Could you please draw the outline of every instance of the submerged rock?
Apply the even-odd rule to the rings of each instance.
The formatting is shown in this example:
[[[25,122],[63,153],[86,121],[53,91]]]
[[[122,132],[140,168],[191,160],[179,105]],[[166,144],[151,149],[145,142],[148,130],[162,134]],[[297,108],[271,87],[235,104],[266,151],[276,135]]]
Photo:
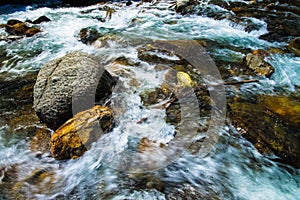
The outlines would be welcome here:
[[[30,149],[32,152],[41,153],[46,153],[50,151],[50,144],[51,132],[49,129],[45,128],[38,127],[35,134],[30,143]]]
[[[299,37],[297,38],[296,38],[290,41],[288,46],[288,50],[295,54],[296,56],[300,56],[300,37]]]
[[[109,49],[112,45],[110,44],[117,43],[121,44],[123,42],[121,37],[118,36],[114,34],[106,34],[108,35],[104,35],[96,39],[91,45],[96,48],[108,47]]]
[[[187,62],[179,58],[171,52],[160,49],[151,44],[147,44],[146,46],[138,48],[138,58],[143,61],[147,62],[151,64],[167,64],[182,65],[187,64]],[[176,41],[172,41],[172,45],[174,43],[176,46]]]
[[[145,106],[149,106],[160,102],[164,100],[166,97],[163,93],[161,89],[160,88],[156,88],[154,89],[149,89],[144,91],[140,93],[141,100]]]
[[[33,90],[34,84],[36,80],[37,72],[32,73],[28,73],[22,77],[12,78],[8,75],[0,76],[0,93],[1,97],[0,102],[0,127],[6,127],[2,129],[3,133],[1,137],[10,140],[15,139],[19,140],[26,141],[30,140],[34,135],[38,127],[42,128],[44,125],[39,123],[39,119],[36,115],[35,111],[32,107],[33,95]]]
[[[54,130],[58,128],[75,114],[79,112],[87,109],[95,105],[95,102],[104,101],[106,97],[111,94],[112,88],[116,82],[116,81],[99,63],[94,57],[86,53],[77,51],[68,54],[63,57],[50,61],[43,66],[38,75],[36,83],[34,87],[34,101],[33,106],[37,114],[42,122],[45,122],[48,127]]]
[[[129,174],[130,181],[133,182],[134,187],[143,190],[152,190],[163,191],[165,186],[162,180],[160,180],[160,178],[155,176],[154,174],[148,173],[136,173],[134,174]]]
[[[7,195],[8,199],[18,199],[22,200],[29,199],[36,199],[37,195],[40,194],[46,194],[50,195],[53,190],[56,186],[55,182],[59,180],[55,173],[54,169],[50,168],[38,168],[40,169],[35,169],[31,171],[31,174],[27,175],[28,176],[24,179],[13,181],[14,183],[10,189]],[[22,170],[20,165],[18,168],[19,173],[20,173],[24,170],[23,168]]]
[[[69,120],[58,129],[54,133],[51,138],[50,149],[53,157],[59,160],[72,158],[73,159],[77,158],[83,155],[86,150],[90,147],[91,143],[96,141],[103,135],[103,131],[107,131],[112,127],[113,123],[113,115],[112,110],[106,107],[96,106],[90,109],[76,114],[73,118]]]
[[[261,95],[253,102],[251,102],[239,99],[235,100],[229,104],[230,110],[230,114],[233,123],[236,127],[243,135],[247,139],[261,152],[267,155],[274,156],[274,155],[279,156],[275,160],[292,165],[297,168],[300,168],[300,131],[299,127],[300,121],[300,104],[299,100],[293,97],[277,96],[273,96]]]
[[[149,140],[149,139],[144,137],[144,138],[141,139],[139,144],[138,147],[138,151],[142,153],[147,151],[148,152],[154,150],[158,148],[164,148],[165,144],[157,142],[158,141]]]
[[[190,185],[186,183],[178,185],[177,185],[169,188],[167,188],[167,192],[166,199],[169,200],[175,200],[179,199],[186,200],[192,200],[190,199],[197,200],[218,200],[222,199],[216,194],[216,192],[209,188],[203,191],[203,189],[196,188],[194,185]],[[209,192],[206,191],[208,190]]]

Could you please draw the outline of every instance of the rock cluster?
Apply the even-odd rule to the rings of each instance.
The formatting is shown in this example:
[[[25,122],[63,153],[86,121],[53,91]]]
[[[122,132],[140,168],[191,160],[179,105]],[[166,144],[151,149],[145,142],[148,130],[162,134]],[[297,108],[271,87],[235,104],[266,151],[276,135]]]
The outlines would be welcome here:
[[[6,37],[9,39],[18,39],[23,37],[24,36],[30,37],[42,31],[41,30],[41,29],[33,25],[39,24],[43,22],[47,22],[51,21],[48,17],[44,16],[42,16],[32,21],[31,20],[27,20],[24,22],[16,19],[12,19],[8,20],[6,24],[2,24],[1,23],[0,28],[5,28],[5,30],[9,35],[10,37]],[[15,36],[16,37],[11,37],[13,36]]]

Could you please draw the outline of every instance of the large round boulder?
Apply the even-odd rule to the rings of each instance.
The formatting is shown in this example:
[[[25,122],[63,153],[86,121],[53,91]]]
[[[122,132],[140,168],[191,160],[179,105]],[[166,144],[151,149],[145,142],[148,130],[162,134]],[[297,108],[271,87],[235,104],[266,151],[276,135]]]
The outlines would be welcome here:
[[[68,54],[60,58],[50,61],[43,66],[38,75],[36,83],[34,87],[34,101],[33,106],[36,113],[42,122],[46,123],[49,128],[55,130],[74,115],[79,112],[90,108],[97,104],[105,101],[105,98],[109,96],[116,81],[99,63],[94,57],[84,52],[77,51]]]

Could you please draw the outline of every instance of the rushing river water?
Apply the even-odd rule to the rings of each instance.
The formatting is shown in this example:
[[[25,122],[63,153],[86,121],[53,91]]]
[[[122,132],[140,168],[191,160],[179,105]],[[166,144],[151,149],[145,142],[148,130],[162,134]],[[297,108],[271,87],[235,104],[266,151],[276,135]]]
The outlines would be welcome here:
[[[124,161],[122,157],[138,142],[134,138],[150,136],[165,143],[171,140],[176,128],[164,121],[166,113],[162,110],[143,106],[139,94],[146,89],[158,87],[161,83],[163,74],[159,71],[154,70],[154,66],[138,59],[136,47],[152,40],[174,40],[207,39],[242,49],[254,49],[273,47],[284,47],[285,43],[271,43],[257,38],[267,32],[265,21],[255,20],[260,27],[259,31],[245,32],[245,27],[226,20],[216,20],[204,16],[194,15],[182,16],[169,9],[170,4],[166,1],[155,5],[146,3],[138,7],[134,4],[126,7],[123,2],[109,5],[117,11],[104,23],[95,18],[105,16],[105,11],[96,10],[85,14],[81,11],[97,8],[97,5],[83,8],[70,8],[25,7],[6,13],[10,7],[1,7],[0,24],[5,23],[10,19],[32,20],[44,15],[52,20],[40,25],[42,32],[35,36],[11,42],[0,41],[0,49],[6,52],[6,60],[2,61],[0,74],[8,80],[20,80],[27,74],[39,70],[44,63],[73,51],[80,50],[95,55],[106,64],[118,57],[123,56],[140,63],[138,67],[134,66],[125,69],[132,73],[139,86],[130,86],[131,79],[127,77],[120,77],[121,84],[115,88],[111,101],[114,108],[119,110],[117,126],[102,140],[97,142],[79,159],[61,162],[46,155],[39,157],[28,149],[28,144],[21,138],[15,136],[8,140],[7,125],[0,126],[0,167],[8,169],[12,166],[18,166],[18,176],[13,176],[20,183],[36,172],[45,173],[47,178],[34,185],[23,185],[27,198],[34,199],[161,199],[169,198],[178,199],[186,195],[192,198],[215,199],[277,199],[300,199],[300,172],[292,167],[272,161],[259,153],[250,142],[241,137],[235,128],[227,120],[218,130],[219,139],[208,155],[204,157],[192,151],[187,151],[172,162],[159,168],[151,173],[130,174],[118,170]],[[289,54],[275,54],[269,59],[276,72],[270,79],[262,77],[259,83],[247,84],[241,87],[241,93],[272,93],[283,92],[277,88],[284,88],[285,93],[294,92],[300,85],[300,58]],[[93,27],[103,34],[113,33],[122,42],[113,41],[101,48],[85,45],[76,38],[81,28]],[[212,54],[218,59],[242,59],[245,55],[240,52],[222,48],[213,50]],[[133,162],[133,168],[141,162],[151,165],[160,160],[160,156],[152,156],[150,162],[142,159]],[[1,185],[3,191],[14,190],[19,186]],[[147,123],[135,123],[143,117],[147,117]],[[0,29],[0,34],[5,34],[4,29]],[[164,185],[164,190],[160,189],[160,184]],[[134,24],[131,19],[137,19]],[[221,8],[215,7],[216,11]],[[115,161],[105,162],[112,159]],[[2,179],[0,173],[0,184]]]

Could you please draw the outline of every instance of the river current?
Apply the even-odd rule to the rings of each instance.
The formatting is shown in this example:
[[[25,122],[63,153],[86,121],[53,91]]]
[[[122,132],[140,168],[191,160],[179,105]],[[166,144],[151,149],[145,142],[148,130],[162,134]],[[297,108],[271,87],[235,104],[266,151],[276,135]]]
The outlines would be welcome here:
[[[43,180],[39,185],[25,187],[27,196],[33,199],[163,199],[170,198],[176,199],[188,193],[206,199],[218,199],[269,200],[300,199],[300,171],[290,166],[275,162],[260,154],[251,143],[244,139],[228,120],[218,127],[218,141],[207,155],[203,156],[191,151],[186,151],[171,162],[156,169],[149,174],[124,172],[119,167],[123,161],[121,157],[136,143],[135,137],[152,136],[157,140],[165,142],[171,140],[175,131],[175,127],[165,122],[164,118],[166,114],[163,110],[143,106],[139,94],[143,90],[160,86],[163,74],[153,69],[155,66],[138,59],[136,46],[143,45],[152,40],[176,40],[207,39],[239,48],[255,49],[273,47],[282,47],[287,44],[278,42],[270,43],[257,37],[267,32],[266,22],[253,19],[261,28],[248,33],[243,26],[225,19],[219,20],[197,15],[181,15],[169,9],[170,3],[163,1],[157,4],[145,3],[137,7],[137,1],[130,6],[118,2],[108,5],[116,10],[111,19],[104,22],[99,21],[96,17],[105,17],[105,12],[96,9],[98,5],[78,8],[55,8],[26,6],[17,8],[0,6],[0,25],[10,19],[32,20],[44,15],[52,20],[39,26],[43,31],[34,37],[20,39],[12,42],[0,41],[0,49],[5,50],[8,58],[1,63],[0,74],[7,80],[21,80],[26,74],[37,71],[47,62],[76,50],[80,50],[95,55],[105,64],[121,56],[125,56],[136,62],[141,63],[138,67],[134,66],[126,68],[140,84],[133,88],[130,84],[131,79],[126,77],[120,78],[122,84],[116,87],[112,96],[112,105],[119,109],[117,126],[103,140],[95,142],[82,158],[68,161],[57,161],[47,155],[39,157],[28,149],[28,144],[21,138],[15,137],[7,139],[7,125],[0,126],[0,167],[18,166],[19,170],[16,179],[21,182],[33,173],[42,169],[47,171],[48,179]],[[273,54],[269,60],[276,72],[269,78],[261,78],[260,82],[241,86],[241,93],[257,94],[282,92],[279,88],[284,88],[285,93],[296,92],[300,85],[300,58],[289,54]],[[83,44],[77,37],[80,29],[92,26],[102,34],[112,33],[120,39],[100,48]],[[222,48],[213,50],[212,54],[221,59],[242,59],[245,55],[240,52]],[[164,190],[160,190],[156,187],[144,186],[143,180],[149,180],[155,185],[163,182]],[[146,116],[148,123],[137,124],[136,122]],[[159,156],[152,156],[153,162],[159,162]],[[95,8],[93,12],[81,12]],[[4,29],[0,29],[0,34],[5,34]],[[214,7],[216,13],[221,7]],[[206,123],[205,119],[200,119],[201,123]],[[139,162],[147,162],[140,158]],[[132,162],[136,165],[140,164],[136,161]],[[7,13],[7,9],[13,10]],[[229,94],[231,89],[227,87]],[[203,6],[207,6],[204,1]]]

